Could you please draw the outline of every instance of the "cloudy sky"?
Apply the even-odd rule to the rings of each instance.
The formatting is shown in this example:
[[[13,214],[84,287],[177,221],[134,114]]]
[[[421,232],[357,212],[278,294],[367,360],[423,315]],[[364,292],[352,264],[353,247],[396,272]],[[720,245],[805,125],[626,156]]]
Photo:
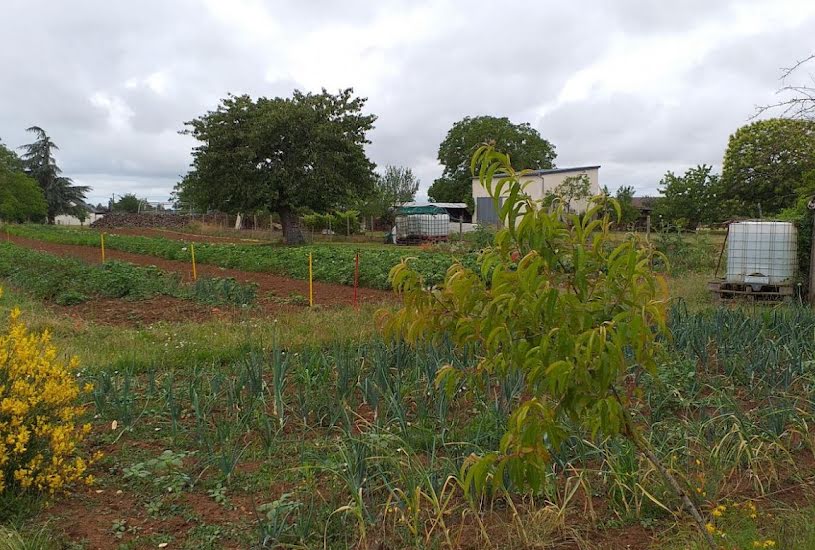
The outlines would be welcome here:
[[[642,0],[502,1],[154,0],[134,2],[79,0],[4,0],[0,25],[0,140],[15,147],[30,140],[24,129],[34,124],[44,127],[61,148],[57,159],[67,176],[92,187],[91,201],[104,201],[113,193],[135,192],[152,200],[166,200],[175,182],[188,169],[191,139],[177,134],[184,122],[214,107],[227,92],[269,96],[288,95],[293,89],[312,90],[354,87],[378,118],[368,151],[374,163],[409,165],[422,179],[421,195],[441,172],[435,153],[451,124],[467,115],[496,115],[531,124],[557,146],[559,166],[601,163],[600,181],[612,190],[631,184],[641,193],[653,192],[665,170],[681,170],[701,162],[719,166],[728,135],[752,115],[756,105],[773,101],[781,68],[815,51],[815,3],[810,0],[681,0],[671,3]]]

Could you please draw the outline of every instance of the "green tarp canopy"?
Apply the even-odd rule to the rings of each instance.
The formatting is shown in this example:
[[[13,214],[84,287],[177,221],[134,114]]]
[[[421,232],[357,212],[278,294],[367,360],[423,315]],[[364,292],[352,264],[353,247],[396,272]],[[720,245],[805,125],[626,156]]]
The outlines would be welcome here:
[[[432,205],[426,205],[424,206],[406,206],[398,208],[396,212],[397,215],[408,215],[431,214],[442,214],[447,213],[445,209]]]

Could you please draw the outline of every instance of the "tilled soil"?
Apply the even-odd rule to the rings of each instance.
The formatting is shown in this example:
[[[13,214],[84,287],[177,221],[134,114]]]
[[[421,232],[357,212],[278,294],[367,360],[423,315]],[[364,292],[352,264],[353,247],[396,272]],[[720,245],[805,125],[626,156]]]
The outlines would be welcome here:
[[[133,236],[160,237],[172,240],[201,243],[252,244],[268,242],[250,238],[229,237],[215,236],[191,233],[186,232],[182,230],[177,230],[157,228],[117,228],[109,230],[109,233]]]
[[[211,307],[191,301],[168,296],[155,296],[145,300],[131,301],[112,298],[100,298],[69,306],[52,305],[53,310],[64,314],[78,322],[83,321],[108,325],[131,326],[144,326],[159,322],[180,322],[205,321],[215,318],[230,319],[239,315],[253,312],[234,307]],[[271,309],[265,305],[258,313],[267,312]]]

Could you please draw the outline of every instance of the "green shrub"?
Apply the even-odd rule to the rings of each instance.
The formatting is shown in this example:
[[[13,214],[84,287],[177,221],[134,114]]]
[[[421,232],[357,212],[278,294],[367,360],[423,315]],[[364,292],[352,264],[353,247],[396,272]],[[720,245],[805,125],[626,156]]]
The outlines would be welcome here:
[[[333,213],[315,213],[306,215],[302,217],[303,225],[309,230],[315,232],[320,232],[326,230],[330,230],[337,234],[346,234],[349,230],[352,235],[360,232],[361,225],[359,212],[354,210],[347,211],[340,211]]]
[[[673,226],[667,226],[654,234],[653,241],[658,251],[667,256],[671,275],[679,275],[689,272],[710,272],[714,270],[719,252],[708,236],[700,233],[684,233],[680,228]]]

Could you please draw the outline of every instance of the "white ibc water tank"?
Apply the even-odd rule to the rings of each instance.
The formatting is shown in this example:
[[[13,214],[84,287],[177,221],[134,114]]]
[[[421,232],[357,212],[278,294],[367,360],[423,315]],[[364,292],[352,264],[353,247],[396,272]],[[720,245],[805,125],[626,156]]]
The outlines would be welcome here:
[[[746,221],[733,223],[729,226],[726,280],[729,282],[756,285],[777,285],[791,282],[796,272],[797,264],[797,233],[793,223],[783,222]]]
[[[449,230],[449,214],[445,213],[438,213],[436,214],[412,214],[398,215],[395,222],[397,239],[426,238],[434,238],[447,237]]]
[[[449,232],[449,214],[445,212],[446,213],[428,214],[419,216],[419,230],[421,235],[432,237],[446,237]]]

